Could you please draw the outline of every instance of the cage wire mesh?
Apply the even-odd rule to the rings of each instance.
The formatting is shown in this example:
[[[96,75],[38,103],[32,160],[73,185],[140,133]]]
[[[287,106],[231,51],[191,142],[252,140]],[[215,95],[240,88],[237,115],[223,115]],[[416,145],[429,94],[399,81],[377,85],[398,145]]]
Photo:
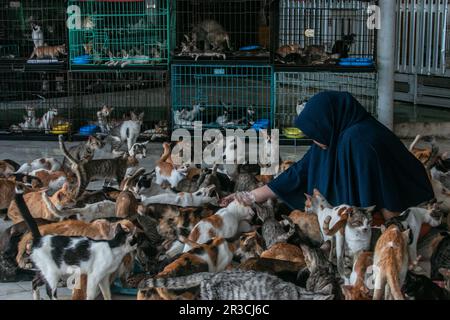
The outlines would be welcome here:
[[[373,12],[367,9],[378,1],[342,0],[306,0],[302,1],[294,0],[280,0],[274,14],[277,26],[277,31],[273,32],[274,38],[273,42],[275,55],[275,61],[295,65],[324,65],[322,64],[353,66],[372,66],[376,57],[376,29],[367,27]]]
[[[72,100],[68,95],[68,91],[67,72],[61,71],[44,71],[20,72],[10,71],[0,73],[0,129],[5,132],[48,132],[52,130],[58,130],[64,133],[70,130],[70,124],[72,117]],[[42,117],[49,112],[49,125],[46,127]]]
[[[74,127],[77,128],[88,125],[98,125],[97,112],[101,110],[104,105],[113,109],[109,120],[111,127],[123,120],[130,118],[131,111],[137,114],[144,113],[144,123],[142,129],[153,128],[154,123],[168,119],[170,110],[168,104],[168,72],[163,70],[139,71],[122,71],[99,72],[84,72],[74,71],[70,72],[70,93],[74,101]]]
[[[35,46],[52,47],[66,45],[67,41],[66,16],[66,1],[56,0],[23,0],[21,1],[1,1],[0,6],[0,61],[23,61],[29,59]],[[48,55],[36,62],[54,62],[66,60],[65,54],[58,54],[54,60],[47,61]],[[35,62],[36,58],[29,61]]]
[[[226,52],[226,59],[256,59],[269,60],[270,56],[268,49],[270,49],[270,14],[271,0],[232,0],[228,1],[214,0],[175,0],[174,3],[173,20],[176,26],[174,38],[175,56],[189,57],[185,53]],[[183,53],[182,48],[182,43],[186,44],[189,49]],[[228,36],[229,40],[227,43],[224,33]],[[189,42],[185,37],[189,36]]]
[[[273,86],[272,67],[268,65],[207,65],[177,64],[172,66],[171,82],[172,106],[172,122],[173,128],[193,128],[193,121],[201,121],[204,128],[248,128],[255,122],[266,122],[268,127],[272,125],[272,112]]]
[[[169,63],[169,43],[168,39],[169,31],[169,0],[69,0],[69,23],[70,61],[72,67],[83,66],[102,66],[115,67],[164,65]]]
[[[339,91],[346,91],[352,94],[373,116],[377,117],[377,103],[378,99],[377,84],[377,73],[369,73],[313,72],[275,72],[275,127],[280,129],[280,131],[287,127],[295,127],[294,123],[297,116],[296,105],[304,102],[319,92],[330,90]]]

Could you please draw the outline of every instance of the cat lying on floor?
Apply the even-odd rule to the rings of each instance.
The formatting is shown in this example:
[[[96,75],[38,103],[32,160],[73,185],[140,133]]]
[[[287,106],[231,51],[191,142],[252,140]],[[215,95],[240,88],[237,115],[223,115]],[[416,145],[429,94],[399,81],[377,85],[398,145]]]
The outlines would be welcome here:
[[[197,191],[193,193],[188,193],[182,192],[174,195],[170,194],[163,194],[150,197],[141,196],[142,204],[146,206],[150,204],[165,204],[174,205],[182,207],[198,207],[209,204],[216,205],[218,204],[218,198],[214,196],[215,192],[215,186],[213,185],[206,188],[202,188]]]

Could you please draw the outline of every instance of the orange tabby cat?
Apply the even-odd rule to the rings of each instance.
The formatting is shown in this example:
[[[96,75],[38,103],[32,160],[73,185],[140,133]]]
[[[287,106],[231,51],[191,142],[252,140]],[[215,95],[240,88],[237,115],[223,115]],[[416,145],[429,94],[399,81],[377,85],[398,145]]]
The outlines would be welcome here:
[[[293,210],[289,216],[289,217],[293,222],[295,224],[299,227],[300,233],[309,239],[314,245],[318,246],[322,244],[323,240],[318,218],[316,214],[308,213],[303,212],[299,210]]]
[[[409,229],[403,232],[402,233],[396,225],[392,225],[384,230],[382,226],[382,234],[376,244],[374,256],[375,278],[375,287],[373,300],[380,300],[384,297],[386,300],[392,297],[396,300],[405,300],[401,290],[404,281],[408,270],[408,259],[409,261],[408,251]]]
[[[65,45],[59,45],[57,46],[49,46],[35,47],[29,59],[36,57],[39,59],[45,58],[49,58],[53,59],[57,58],[60,54],[65,55],[66,55],[66,50]]]
[[[288,261],[304,265],[305,267],[305,259],[302,251],[299,247],[292,244],[286,243],[277,243],[273,245],[269,249],[261,253],[261,258],[274,259]]]
[[[33,217],[45,219],[51,221],[57,221],[61,219],[59,211],[66,207],[70,207],[76,204],[76,200],[74,199],[74,195],[67,182],[65,183],[61,189],[54,193],[51,197],[47,196],[45,190],[30,192],[24,195],[25,201]],[[8,216],[14,224],[23,221],[22,216],[14,200],[12,201],[8,209]]]

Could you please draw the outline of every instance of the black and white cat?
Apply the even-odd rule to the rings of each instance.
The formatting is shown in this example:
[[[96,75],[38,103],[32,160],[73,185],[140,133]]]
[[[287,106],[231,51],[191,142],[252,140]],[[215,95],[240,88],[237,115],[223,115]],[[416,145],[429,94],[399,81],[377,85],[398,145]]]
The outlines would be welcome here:
[[[137,242],[134,233],[127,233],[118,225],[114,238],[111,240],[93,240],[86,237],[74,237],[51,235],[42,236],[36,223],[32,217],[26,204],[23,197],[23,190],[17,185],[16,190],[15,200],[25,222],[33,235],[33,241],[30,258],[39,270],[50,288],[52,299],[57,299],[56,293],[58,282],[64,277],[73,275],[78,276],[82,274],[86,274],[88,279],[86,295],[88,300],[92,300],[96,298],[99,286],[105,300],[111,300],[110,283],[110,277],[120,266],[125,255],[135,250],[137,246]]]

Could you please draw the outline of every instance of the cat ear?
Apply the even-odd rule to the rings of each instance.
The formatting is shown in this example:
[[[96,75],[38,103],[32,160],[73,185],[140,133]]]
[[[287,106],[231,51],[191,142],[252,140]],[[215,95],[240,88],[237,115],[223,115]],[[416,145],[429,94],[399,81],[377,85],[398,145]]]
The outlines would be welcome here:
[[[381,225],[380,228],[382,235],[386,230],[387,229],[385,225]]]
[[[364,210],[368,212],[369,213],[373,213],[374,209],[375,211],[376,205],[375,205],[373,206],[372,206],[364,208]]]
[[[143,112],[139,115],[138,119],[139,121],[143,121],[144,117],[144,112]]]

